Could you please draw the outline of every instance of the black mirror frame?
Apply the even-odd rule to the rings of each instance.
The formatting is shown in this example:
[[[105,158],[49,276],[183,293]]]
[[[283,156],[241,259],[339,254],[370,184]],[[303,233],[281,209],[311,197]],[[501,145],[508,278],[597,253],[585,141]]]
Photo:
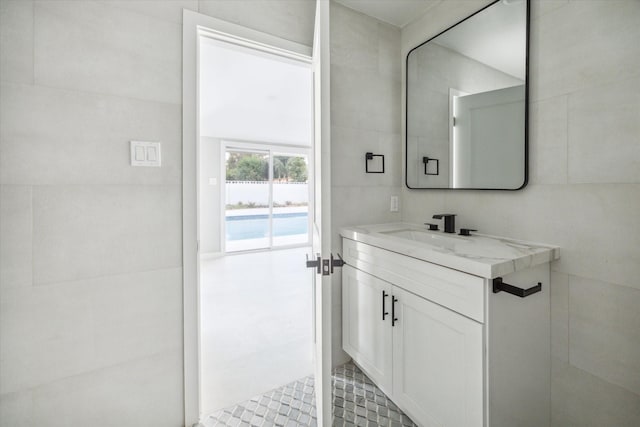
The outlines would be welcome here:
[[[408,65],[409,55],[415,50],[455,27],[502,0],[496,0],[463,19],[459,21],[420,44],[412,48],[407,54],[405,60],[405,145],[405,173],[405,184],[408,189],[415,190],[473,190],[496,191],[517,191],[522,189],[527,186],[529,178],[529,77],[530,25],[530,0],[522,0],[526,2],[526,30],[525,53],[525,102],[524,169],[524,180],[520,187],[511,189],[489,188],[448,188],[426,187],[411,187],[408,182],[408,108],[409,72]]]

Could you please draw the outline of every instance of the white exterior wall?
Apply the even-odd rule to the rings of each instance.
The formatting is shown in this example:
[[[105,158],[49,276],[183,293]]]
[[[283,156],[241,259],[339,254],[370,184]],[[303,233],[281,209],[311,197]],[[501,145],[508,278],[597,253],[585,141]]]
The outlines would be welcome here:
[[[268,205],[269,201],[269,183],[265,181],[264,183],[252,182],[229,182],[225,184],[226,204],[232,204],[254,202],[257,204]],[[274,204],[284,205],[288,202],[295,203],[309,203],[309,185],[306,183],[273,183]]]

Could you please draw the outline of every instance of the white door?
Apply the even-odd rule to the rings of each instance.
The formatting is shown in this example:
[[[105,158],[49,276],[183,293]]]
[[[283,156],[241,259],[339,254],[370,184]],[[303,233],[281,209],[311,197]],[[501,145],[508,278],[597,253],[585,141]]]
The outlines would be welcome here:
[[[330,193],[331,184],[330,167],[330,135],[329,34],[329,1],[317,1],[316,8],[313,55],[314,85],[314,164],[314,178],[313,248],[314,258],[318,254],[325,259],[330,258],[331,246],[331,216]],[[314,278],[315,300],[315,383],[317,418],[319,426],[328,427],[332,424],[331,353],[332,326],[331,317],[332,313],[331,302],[331,275],[317,274],[315,270],[311,270]]]
[[[343,340],[343,348],[367,373],[370,378],[387,394],[392,393],[392,285],[360,270],[344,265],[342,274]]]
[[[474,94],[454,97],[455,125],[453,129],[454,156],[453,167],[453,180],[455,188],[507,188],[518,189],[524,182],[523,165],[525,161],[524,139],[525,135],[525,86],[521,85],[513,87]]]
[[[470,319],[394,286],[392,292],[397,301],[395,305],[396,320],[393,329],[393,395],[397,404],[421,426],[478,427],[483,426],[483,358],[482,325]]]

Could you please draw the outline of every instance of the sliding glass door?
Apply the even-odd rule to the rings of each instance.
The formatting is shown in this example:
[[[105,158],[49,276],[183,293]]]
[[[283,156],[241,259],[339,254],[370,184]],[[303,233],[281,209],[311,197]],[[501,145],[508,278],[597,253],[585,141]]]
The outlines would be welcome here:
[[[309,244],[309,198],[308,167],[308,155],[302,154],[273,153],[273,221],[272,246],[285,246]]]
[[[231,145],[227,143],[224,154],[225,185],[224,198],[224,206],[225,252],[232,252],[265,249],[275,247],[286,247],[306,245],[310,242],[309,209],[309,159],[305,149],[282,148],[277,146],[267,146],[256,149],[254,144]]]
[[[271,247],[271,193],[269,160],[270,156],[269,151],[259,151],[228,148],[225,153],[225,169],[226,173],[224,213],[225,223],[225,248],[227,252],[261,249]]]

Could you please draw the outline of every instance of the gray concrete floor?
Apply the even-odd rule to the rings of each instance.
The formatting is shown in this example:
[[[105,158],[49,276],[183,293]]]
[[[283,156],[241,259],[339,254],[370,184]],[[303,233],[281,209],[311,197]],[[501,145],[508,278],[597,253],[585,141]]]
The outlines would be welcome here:
[[[313,373],[312,340],[312,289],[311,274],[304,264],[306,253],[310,253],[309,247],[292,249],[233,255],[201,261],[201,391],[203,413],[207,414],[239,403]]]

